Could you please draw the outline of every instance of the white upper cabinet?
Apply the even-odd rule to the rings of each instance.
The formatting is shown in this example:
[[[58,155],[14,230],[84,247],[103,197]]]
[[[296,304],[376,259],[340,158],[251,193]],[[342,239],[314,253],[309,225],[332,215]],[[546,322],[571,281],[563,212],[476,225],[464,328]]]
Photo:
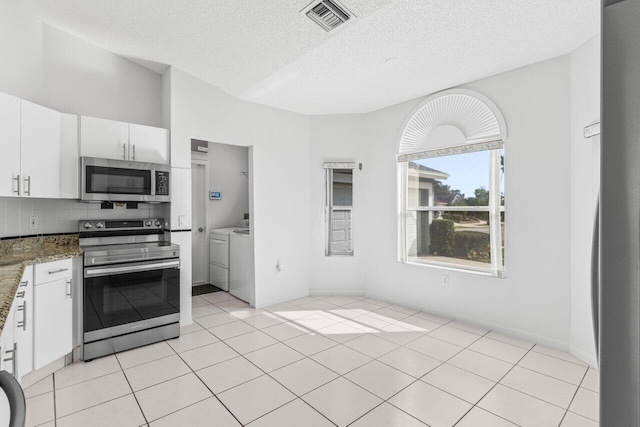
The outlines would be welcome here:
[[[20,99],[0,92],[0,146],[2,155],[0,155],[0,197],[15,197],[19,196],[20,172]]]
[[[131,154],[130,159],[132,160],[152,163],[169,164],[169,135],[166,129],[147,126],[134,124],[130,124],[129,131],[129,138]]]
[[[123,160],[128,160],[129,125],[126,123],[83,116],[81,119],[80,131],[81,151],[81,156]]]
[[[169,137],[166,129],[82,116],[81,121],[80,132],[81,156],[121,160],[127,160],[154,163],[169,164]]]
[[[80,166],[79,161],[79,116],[68,114],[61,114],[61,151],[60,155],[61,175],[61,184],[60,197],[64,199],[79,199]]]
[[[21,195],[39,198],[60,198],[61,192],[61,113],[23,100],[22,104],[21,119]]]
[[[79,181],[78,158],[78,133],[77,116],[64,114],[39,105],[0,93],[0,144],[2,144],[2,156],[0,156],[0,197],[74,198],[78,198]]]

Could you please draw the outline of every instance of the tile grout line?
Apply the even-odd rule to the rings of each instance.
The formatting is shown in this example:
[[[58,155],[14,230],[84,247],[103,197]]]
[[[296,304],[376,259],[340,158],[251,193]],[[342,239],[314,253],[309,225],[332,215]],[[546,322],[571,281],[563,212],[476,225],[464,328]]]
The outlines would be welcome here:
[[[53,392],[53,399],[54,419],[54,426],[57,426],[57,413],[56,396],[55,377],[55,372],[54,372],[50,375],[52,376]]]
[[[584,374],[580,383],[576,389],[567,407],[559,424],[560,425],[562,425],[562,423],[566,417],[567,413],[570,412],[569,409],[575,398],[580,388],[582,383],[586,377],[588,373],[588,369],[587,369]]]
[[[276,379],[272,377],[269,373],[264,373],[266,374],[271,378],[277,382],[294,395],[303,400],[304,402],[308,404],[304,399],[302,399],[302,396],[306,395],[319,388],[331,382],[332,382],[341,377],[363,390],[368,393],[380,399],[381,399],[380,397],[368,390],[356,383],[355,383],[348,378],[344,376],[351,372],[352,372],[359,368],[368,364],[374,361],[378,361],[378,359],[402,347],[404,347],[408,344],[416,340],[422,338],[420,337],[417,338],[404,345],[398,344],[393,342],[391,343],[397,346],[395,349],[385,353],[381,355],[377,358],[372,358],[372,360],[364,364],[349,371],[343,375],[340,374],[334,371],[330,368],[325,366],[320,363],[320,364],[322,366],[338,375],[338,377],[323,384],[311,390],[300,396],[294,393]],[[400,410],[406,413],[406,412],[389,402],[390,399],[412,385],[421,380],[421,378],[425,376],[424,375],[420,378],[416,378],[411,375],[408,375],[415,379],[411,383],[404,387],[402,389],[395,393],[387,399],[383,399],[381,403],[372,408],[360,417],[357,419],[361,418],[379,406],[386,402]],[[457,346],[461,348],[461,350],[457,352],[446,360],[445,361],[441,361],[441,363],[428,372],[430,372],[436,369],[442,365],[446,363],[447,360],[449,360],[454,357],[458,354],[483,337],[491,331],[487,331],[482,335],[478,335],[477,339],[476,339],[466,347]],[[327,349],[308,355],[304,355],[305,357],[310,359],[315,362],[319,363],[313,359],[311,359],[311,356],[336,347],[338,346],[334,346]],[[339,343],[338,341],[338,345],[342,345],[368,357],[370,357],[369,356],[356,349],[352,348],[348,346],[343,343]],[[450,344],[454,345],[456,344],[450,343],[448,342],[435,337],[430,337],[430,338]],[[297,351],[297,350],[291,347],[283,341],[278,340],[279,342],[295,351]],[[436,330],[445,325],[451,322],[450,320],[448,323],[442,324],[435,329],[433,330]],[[459,397],[451,394],[443,390],[440,390],[446,393],[459,399],[461,399]],[[426,333],[423,333],[423,336],[428,335],[428,334],[433,331],[430,331]],[[349,424],[351,424],[356,421],[358,420],[356,419]],[[402,320],[398,320],[394,323],[400,322]],[[416,418],[412,415],[407,413],[409,415],[414,418]],[[306,333],[315,333],[310,331]],[[300,361],[295,361],[297,362],[292,362],[291,364],[295,363]],[[389,366],[393,369],[397,369],[396,368]],[[397,370],[401,373],[403,371]],[[477,334],[472,333],[473,335],[477,335]],[[280,368],[277,369],[282,369],[284,366]],[[469,334],[468,330],[463,332],[468,332]],[[430,386],[434,387],[436,386],[433,386],[429,384]],[[424,354],[420,352],[419,352],[417,353]],[[473,409],[474,406],[469,410]],[[292,339],[293,339],[297,337],[293,337]],[[487,355],[489,357],[493,357],[488,355]],[[313,408],[313,406],[309,405],[310,406]],[[379,363],[383,363],[385,362],[381,362]],[[324,414],[320,414],[323,415],[324,417]],[[275,410],[279,408],[274,409]]]
[[[284,404],[277,407],[255,419],[249,422],[251,423],[284,406],[298,399],[302,401],[326,419],[335,424],[324,415],[320,412],[314,407],[305,401],[297,394],[288,388],[283,384],[279,381],[250,360],[244,356],[249,353],[241,354],[239,353],[245,360],[253,365],[267,376],[273,380],[295,396],[295,399],[289,401]],[[301,361],[307,359],[309,359],[316,363],[319,363],[310,358],[310,356],[307,356],[300,352],[286,345],[281,341],[279,339],[277,343],[272,344],[272,346],[279,343],[284,345],[300,354],[301,354],[305,357],[296,361],[290,363],[272,371],[273,372],[284,368],[293,364]],[[328,382],[316,387],[316,389],[323,386],[328,383]],[[262,348],[254,351],[258,351],[269,346]],[[235,386],[227,390],[237,387]],[[248,382],[257,378],[247,381]],[[330,382],[336,379],[334,379],[329,381]],[[328,369],[330,368],[324,367]],[[308,391],[310,392],[314,390]]]
[[[379,356],[378,358],[375,358],[358,367],[355,368],[343,374],[340,374],[332,370],[332,369],[313,359],[312,356],[316,355],[320,353],[334,348],[338,348],[338,346],[342,346],[350,349],[359,353],[364,354],[357,350],[346,345],[347,342],[351,341],[351,340],[343,342],[336,341],[330,338],[323,335],[317,331],[314,330],[308,331],[301,335],[310,334],[317,334],[332,341],[337,344],[333,346],[308,355],[302,354],[304,357],[301,359],[282,366],[277,369],[272,371],[273,372],[278,371],[276,370],[282,369],[292,364],[296,363],[305,359],[309,359],[314,362],[319,364],[325,368],[338,375],[337,377],[305,393],[304,395],[299,396],[295,393],[291,392],[287,387],[282,384],[277,380],[271,376],[271,374],[266,372],[258,366],[246,358],[245,354],[241,354],[232,347],[226,344],[226,339],[227,340],[248,334],[249,332],[232,337],[224,339],[220,339],[212,332],[206,328],[202,328],[210,334],[215,337],[221,342],[225,344],[235,351],[239,356],[241,356],[250,363],[258,368],[265,375],[272,379],[294,395],[296,398],[260,416],[256,420],[294,401],[298,399],[302,400],[305,404],[309,406],[317,412],[320,412],[301,398],[303,396],[341,377],[369,393],[377,397],[376,395],[363,387],[362,387],[345,377],[346,375],[363,366],[370,364],[374,360],[378,361],[381,363],[385,363],[379,360],[379,359],[390,353],[399,349],[400,348],[406,348],[410,350],[415,351],[407,347],[406,346],[414,341],[419,339],[420,337],[414,339],[406,343],[402,344],[393,341],[387,340],[382,337],[378,337],[386,340],[386,341],[390,342],[396,346],[396,348]],[[393,395],[388,399],[382,399],[382,402],[371,409],[357,419],[351,422],[350,424],[355,422],[384,403],[400,392],[418,381],[422,381],[423,377],[429,373],[427,372],[427,374],[420,376],[422,377],[418,378],[408,375],[415,379],[400,391]],[[476,352],[468,347],[483,337],[491,331],[487,331],[484,335],[480,335],[477,339],[466,347],[462,347],[461,350],[456,353],[445,361],[438,361],[440,362],[436,367],[429,371],[431,372],[446,363],[458,354],[466,349]],[[496,385],[502,381],[507,374],[512,371],[515,366],[531,351],[535,351],[530,348],[527,351],[524,356],[521,357],[518,362],[515,363],[493,386],[493,387],[478,400],[478,402],[484,398],[490,391],[494,389]],[[279,343],[284,345],[289,348],[293,349],[294,351],[298,352],[297,350],[291,347],[283,341],[280,340],[274,337],[270,337],[277,341],[276,342],[267,346],[259,348],[250,352],[246,353],[247,354],[255,352],[269,347],[274,346]],[[236,318],[236,320],[242,321],[256,330],[262,332],[267,335],[271,336],[265,332],[261,329],[254,326],[245,321],[247,319]],[[234,307],[230,308],[231,311],[227,311],[219,307],[224,313],[233,316],[232,312],[237,308]],[[428,335],[430,333],[436,330],[442,326],[447,325],[445,323],[430,331],[422,334],[422,336]],[[483,353],[475,352],[483,355],[506,363],[510,363]],[[201,382],[203,382],[198,375],[196,371],[194,371],[187,363],[187,365],[191,372],[195,374]],[[172,349],[178,356],[184,362],[180,354],[177,350],[170,346]],[[400,320],[396,320],[389,324],[393,324],[404,321],[406,318],[404,318]],[[453,344],[435,337],[430,338],[438,340],[449,344]],[[346,322],[350,320],[352,321],[355,319],[346,319],[336,323],[339,323],[337,324]],[[204,384],[215,397],[220,401],[216,394]],[[185,351],[190,351],[198,348],[205,347],[203,346],[199,346]],[[453,328],[466,332],[471,333],[471,332],[451,326]],[[394,309],[389,306],[384,307],[380,307],[380,309],[384,308],[388,308],[392,311]],[[297,323],[296,321],[297,319],[291,320],[287,319],[288,322]],[[205,299],[208,303],[217,307],[217,305]],[[220,403],[235,417],[233,413],[227,409],[221,401]],[[504,344],[514,345],[509,343],[505,343],[499,340],[493,340],[498,341]],[[119,360],[118,360],[121,370],[124,374],[124,370],[120,364]],[[154,361],[150,361],[136,366],[141,366],[147,363],[150,363]],[[390,368],[398,370],[400,372],[404,372],[397,369],[389,365],[384,364],[391,367]],[[551,357],[555,357],[544,353],[539,353]],[[185,408],[191,406],[195,404],[200,403],[198,402],[192,404],[185,407]],[[159,360],[170,356],[166,356],[155,360]],[[219,362],[220,364],[232,359],[228,359],[225,361]],[[336,308],[342,308],[345,306],[336,306]],[[220,393],[225,392],[235,387],[235,386]],[[462,420],[466,416],[468,412],[460,419]],[[54,382],[54,397],[55,395],[55,384]],[[536,371],[532,371],[544,375],[546,375]],[[519,392],[529,396],[528,394],[521,392],[517,390]],[[564,361],[566,360],[559,358],[555,358]],[[458,396],[452,395],[459,399],[461,399]],[[407,318],[415,315],[408,315]],[[304,310],[306,310],[300,306],[297,306]],[[318,310],[324,313],[324,308],[323,310]],[[297,337],[292,337],[288,339],[293,339]],[[129,384],[130,388],[133,390],[130,383]],[[146,421],[146,415],[145,417],[143,411],[143,415]],[[410,416],[414,417],[413,415],[406,413]],[[314,315],[312,314],[308,315],[310,316],[304,316],[307,317]],[[424,355],[424,353],[418,352],[420,354]],[[216,364],[210,365],[211,366],[218,365]],[[471,372],[473,375],[478,375],[476,374]],[[320,414],[325,418],[324,414]],[[128,382],[128,380],[125,373],[125,379],[126,377]],[[476,406],[478,405],[473,405],[472,408]],[[255,317],[256,316],[252,316],[248,318]],[[509,386],[505,386],[502,384],[505,388]],[[581,388],[579,385],[577,389]],[[183,407],[179,410],[185,409]],[[466,372],[470,372],[470,371],[465,370]],[[216,326],[222,326],[221,324]],[[367,333],[364,330],[363,333]],[[135,397],[135,392],[133,392],[133,393]],[[208,345],[210,344],[205,344],[205,346]],[[405,413],[405,412],[398,408],[400,410]],[[276,314],[275,312],[271,314]],[[195,319],[193,320],[197,323]],[[251,331],[252,333],[256,331]],[[463,370],[462,368],[457,368]],[[553,376],[549,378],[554,378]],[[564,414],[566,414],[567,409]],[[171,413],[178,412],[175,411]],[[330,419],[329,421],[333,423]],[[426,355],[424,356],[431,357]],[[568,361],[566,362],[573,363]],[[250,421],[254,422],[255,420]],[[486,337],[490,339],[490,337]],[[245,384],[245,382],[241,384]],[[438,387],[432,386],[436,388]],[[446,391],[442,391],[446,393]],[[365,356],[369,357],[368,355]],[[584,374],[583,379],[584,381]],[[354,338],[352,339],[358,339]],[[532,396],[531,397],[536,398]],[[405,314],[407,313],[402,313]],[[452,321],[448,322],[449,323]],[[276,325],[271,325],[274,326]],[[267,328],[262,328],[265,329]],[[212,344],[214,343],[209,343]],[[528,368],[523,368],[526,369]],[[588,368],[587,371],[588,373]],[[110,374],[105,374],[108,375]],[[574,396],[575,398],[575,393]],[[138,404],[139,406],[139,401]]]
[[[345,375],[361,367],[362,366],[357,367],[349,371],[343,375],[320,363],[311,358],[312,356],[339,346],[342,345],[348,348],[351,348],[344,345],[344,343],[337,342],[333,340],[332,341],[338,344],[328,348],[308,355],[301,353],[297,350],[289,345],[284,341],[278,340],[278,342],[295,351],[303,355],[304,358],[290,363],[279,368],[271,372],[273,372],[282,369],[293,364],[301,361],[305,359],[310,359],[312,362],[317,363],[324,368],[329,370],[338,376],[335,378],[312,389],[301,395],[297,394],[291,390],[275,378],[258,366],[254,364],[251,360],[247,359],[244,354],[241,354],[242,357],[250,363],[251,363],[263,372],[263,373],[276,382],[296,397],[296,398],[268,412],[257,418],[257,419],[261,418],[274,411],[298,399],[302,400],[306,404],[335,425],[335,423],[329,419],[323,414],[305,400],[302,397],[336,380],[341,377],[346,380],[368,393],[380,399],[381,398],[358,384],[355,383],[344,376]],[[376,407],[387,401],[383,398],[381,403],[370,410],[366,412],[363,416],[365,415]],[[363,366],[372,362],[378,359],[374,359],[364,364]],[[381,357],[391,352],[397,350],[395,349],[380,356]],[[364,354],[355,349],[351,349],[361,354]],[[238,386],[238,385],[228,389],[230,390]],[[310,331],[307,333],[315,333]],[[293,337],[289,339],[293,339],[297,337]],[[412,384],[416,381],[414,381],[410,384]],[[274,343],[273,345],[278,344]],[[254,422],[255,420],[250,421]],[[255,350],[257,351],[261,349]],[[368,357],[370,356],[364,355]],[[248,382],[252,380],[246,381]]]
[[[149,422],[145,413],[144,412],[143,408],[142,408],[133,388],[121,364],[119,359],[114,355],[115,358],[127,383],[136,402],[146,424],[148,425]]]
[[[521,361],[522,361],[531,350],[528,350],[516,363],[512,365],[510,369],[497,381],[494,384],[475,404],[473,404],[472,408],[467,411],[464,416],[459,419],[456,424],[466,416],[473,408],[477,407],[500,418],[506,419],[505,418],[477,405],[499,384],[515,367]],[[507,419],[510,422],[516,424],[515,422]],[[532,396],[530,396],[533,398],[538,399]],[[500,385],[504,386],[503,384]],[[525,394],[527,393],[522,393]]]
[[[490,337],[485,336],[491,332],[491,330],[486,331],[484,334],[480,335],[468,331],[460,328],[455,328],[457,327],[449,325],[451,326],[450,327],[455,329],[475,335],[479,335],[477,336],[479,337],[465,347],[461,347],[461,350],[455,354],[450,357],[446,360],[442,362],[436,367],[429,371],[430,372],[431,372],[444,364],[449,360],[464,350],[467,349],[476,353],[484,355],[484,356],[492,358],[502,362],[511,364],[512,365],[510,369],[496,382],[494,382],[494,385],[477,401],[479,402],[492,390],[494,389],[497,384],[500,384],[500,380],[501,381],[516,367],[514,366],[519,366],[518,364],[528,353],[532,351],[537,353],[539,354],[547,355],[545,353],[539,353],[534,350],[535,344],[531,347],[529,349],[499,340],[493,339]],[[468,348],[483,337],[485,337],[492,340],[500,343],[509,345],[523,349],[525,349],[528,351],[514,364],[513,364],[504,360],[493,357],[493,356],[478,352]],[[503,386],[509,388],[518,392],[526,395],[535,399],[540,400],[544,402],[560,408],[561,409],[565,409],[550,402],[548,402],[544,400],[539,399],[536,397],[528,394],[521,391],[505,385],[501,384]],[[403,347],[408,348],[407,345],[421,338],[419,337],[417,338],[404,344],[399,344],[395,342],[387,340],[385,341],[388,341],[400,347]],[[355,368],[348,372],[342,375],[321,364],[321,365],[335,373],[344,378],[344,375],[345,375],[357,369],[370,363],[372,362],[370,361],[359,367]],[[406,388],[413,384],[417,381],[422,380],[422,378],[427,374],[425,374],[402,389],[389,398],[390,399],[394,396],[399,393]],[[523,368],[529,370],[556,380],[562,381],[568,384],[575,385],[556,378],[536,371],[525,368]],[[427,335],[443,326],[444,326],[452,322],[453,321],[450,321],[441,325],[431,331],[424,333],[423,332],[423,336]],[[305,357],[315,361],[314,359],[311,359],[311,355],[312,356],[319,353],[336,347],[336,346],[329,348],[310,355],[305,355]],[[338,342],[338,345],[342,345],[349,348],[362,354],[364,354],[357,350],[346,345],[345,344],[345,343],[349,341],[344,342]],[[354,383],[347,378],[345,378],[347,380],[366,391],[374,395],[374,396],[379,397],[367,390],[357,384]],[[428,384],[446,393],[459,399],[461,398],[460,397],[453,395],[449,393],[444,390],[442,390],[437,387],[430,384]],[[437,340],[442,341],[446,343],[456,345],[456,344],[440,339],[436,337],[430,336],[430,338],[437,339]],[[553,357],[559,360],[562,360],[567,362],[572,363],[578,366],[582,366],[575,363],[559,358],[549,355],[546,356],[548,356]],[[337,323],[343,323],[350,320],[350,321],[354,321],[358,318],[349,319],[345,318],[345,320]],[[372,359],[377,360],[387,354],[396,350],[398,349],[395,349],[391,351],[384,354],[377,358]],[[397,320],[394,322],[390,323],[390,325],[393,324],[400,322],[406,319],[407,318],[402,318],[404,319]],[[297,351],[288,345],[283,341],[277,340],[281,343],[296,351]],[[465,370],[465,372],[468,372],[474,375],[478,375],[477,374],[466,370],[462,368],[457,368],[460,369]],[[319,331],[309,331],[306,333],[319,333]],[[289,322],[298,323],[294,321],[299,319],[294,319],[293,320],[289,320]],[[310,314],[309,316],[304,316],[300,318],[301,320],[302,319],[310,316],[314,314]],[[415,316],[416,312],[413,314],[406,317],[410,317]],[[285,365],[277,369],[281,369],[289,365]],[[388,306],[386,307],[381,307],[384,308],[389,308],[390,310],[394,310]],[[474,407],[478,405],[474,404],[473,405],[472,407],[467,413]],[[325,385],[330,382],[335,380],[335,379],[323,384],[324,385]],[[466,412],[465,414],[458,422],[463,419],[465,415],[466,417]],[[275,380],[275,378],[271,377],[272,376],[267,373],[266,374],[268,375]],[[314,389],[304,394],[309,393],[315,389]],[[389,400],[387,399],[382,402],[386,402]],[[292,362],[292,364],[298,362],[297,360],[296,362]],[[297,337],[293,337],[289,339],[292,339]],[[479,376],[483,379],[485,377]],[[323,310],[319,310],[319,311],[324,312]],[[495,415],[499,417],[497,414],[492,414]],[[424,353],[419,352],[418,353],[422,354]],[[395,369],[395,368],[390,366],[391,368]],[[375,407],[371,409],[371,410],[375,409]],[[401,312],[401,313],[406,314],[406,313]],[[322,386],[322,385],[318,387],[316,389],[318,388]],[[490,413],[492,412],[488,411],[486,411]],[[385,362],[381,362],[379,363],[383,363]],[[464,401],[464,399],[460,399],[462,400]],[[365,414],[363,416],[367,414],[365,412]],[[253,328],[253,325],[249,325],[252,326]],[[376,407],[379,406],[378,404]],[[370,412],[369,410],[367,413]],[[316,363],[318,363],[317,360]],[[586,376],[586,371],[585,374]],[[584,375],[583,378],[584,380]]]
[[[176,353],[178,356],[187,366],[199,381],[211,392],[213,397],[215,397],[218,401],[236,420],[241,426],[243,425],[237,417],[233,413],[219,398],[209,387],[197,374],[193,369],[182,357],[177,351]],[[192,406],[205,400],[211,398],[209,397],[201,400],[185,407],[172,412],[158,419],[163,418],[177,412],[182,410],[190,406]],[[188,373],[184,375],[190,375]]]

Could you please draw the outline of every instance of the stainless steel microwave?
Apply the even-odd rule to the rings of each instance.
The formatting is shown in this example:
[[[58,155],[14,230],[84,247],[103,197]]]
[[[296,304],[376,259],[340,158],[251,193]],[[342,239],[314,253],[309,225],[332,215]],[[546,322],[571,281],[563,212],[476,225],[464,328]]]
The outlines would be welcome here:
[[[122,202],[133,201],[145,203],[170,202],[170,182],[169,178],[170,170],[169,165],[120,160],[85,157],[81,157],[81,201],[115,201]]]

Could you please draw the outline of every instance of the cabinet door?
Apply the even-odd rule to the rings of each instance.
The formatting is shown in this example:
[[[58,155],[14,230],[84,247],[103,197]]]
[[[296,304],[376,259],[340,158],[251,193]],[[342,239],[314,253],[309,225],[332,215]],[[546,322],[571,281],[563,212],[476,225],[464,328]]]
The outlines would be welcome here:
[[[80,167],[79,160],[79,118],[77,115],[61,114],[61,198],[72,199],[79,199],[79,194]]]
[[[18,380],[33,370],[33,307],[33,267],[29,266],[25,270],[18,289],[16,298],[17,306],[14,316],[14,340],[17,344],[18,349],[17,356],[17,372],[15,376]],[[22,292],[25,293],[20,296]]]
[[[72,283],[71,278],[63,278],[40,285],[34,287],[34,369],[38,369],[71,352],[72,348],[72,308],[71,289]]]
[[[16,304],[12,304],[10,308],[4,325],[2,330],[2,334],[0,340],[1,351],[0,352],[0,370],[5,370],[15,376],[14,369],[14,352],[15,348],[14,343],[14,320],[16,308]]]
[[[0,157],[0,197],[15,197],[19,195],[18,190],[20,170],[20,99],[0,92],[0,145],[2,154]]]
[[[126,123],[90,117],[81,117],[80,122],[80,150],[81,156],[121,160],[128,160],[129,125]]]
[[[36,104],[21,100],[21,180],[22,184],[21,195],[40,198],[60,198],[61,172],[60,160],[61,156],[61,113]]]
[[[130,160],[152,163],[169,164],[169,135],[166,129],[134,124],[130,124],[130,132],[129,136],[130,150]]]

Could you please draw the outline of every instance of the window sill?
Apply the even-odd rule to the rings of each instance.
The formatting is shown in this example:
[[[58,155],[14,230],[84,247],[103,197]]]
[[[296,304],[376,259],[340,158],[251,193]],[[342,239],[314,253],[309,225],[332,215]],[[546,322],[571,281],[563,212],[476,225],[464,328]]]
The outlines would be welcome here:
[[[414,261],[398,261],[399,263],[404,264],[437,269],[441,270],[458,272],[488,277],[498,278],[505,279],[505,271],[499,271],[497,275],[493,274],[489,269],[482,269],[471,267],[466,267],[456,266],[449,264],[442,263],[431,261],[422,261],[418,262]]]

